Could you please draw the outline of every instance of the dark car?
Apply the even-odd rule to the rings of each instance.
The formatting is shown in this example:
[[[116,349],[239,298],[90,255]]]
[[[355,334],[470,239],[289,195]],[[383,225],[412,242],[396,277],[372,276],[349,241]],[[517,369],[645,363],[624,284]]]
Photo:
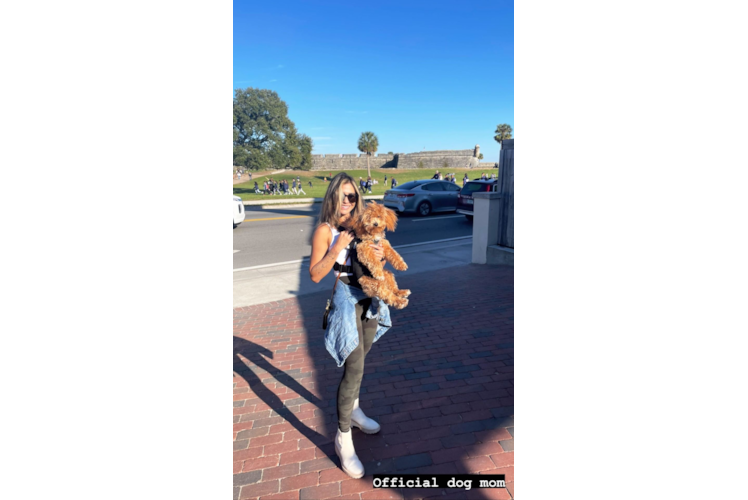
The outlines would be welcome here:
[[[394,209],[401,213],[412,212],[422,216],[426,216],[433,212],[441,212],[452,211],[456,209],[460,187],[453,183],[447,181],[431,179],[427,180],[417,180],[408,182],[386,191],[383,200],[384,206]]]
[[[469,221],[473,221],[473,206],[474,202],[473,197],[473,193],[478,192],[495,192],[498,188],[498,180],[494,179],[492,180],[478,180],[468,181],[461,190],[458,196],[458,200],[456,208],[456,212],[465,215]]]

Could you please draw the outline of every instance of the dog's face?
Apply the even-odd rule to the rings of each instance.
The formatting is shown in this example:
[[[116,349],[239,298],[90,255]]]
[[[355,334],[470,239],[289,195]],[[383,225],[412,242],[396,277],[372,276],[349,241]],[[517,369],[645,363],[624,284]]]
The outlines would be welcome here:
[[[383,206],[377,203],[368,203],[361,217],[361,224],[366,232],[370,234],[380,234],[385,232],[385,230],[395,230],[397,222],[397,216],[394,211]]]

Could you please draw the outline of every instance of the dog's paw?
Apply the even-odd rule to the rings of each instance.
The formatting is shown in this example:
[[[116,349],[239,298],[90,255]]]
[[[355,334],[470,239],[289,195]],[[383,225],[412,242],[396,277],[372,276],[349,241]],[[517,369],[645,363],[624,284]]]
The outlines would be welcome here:
[[[404,289],[406,290],[400,290],[396,292],[398,296],[402,297],[406,297],[410,296],[411,292],[409,289]]]
[[[406,271],[408,268],[407,264],[403,263],[402,265],[398,266],[397,267],[393,265],[394,268],[399,271]]]
[[[397,309],[402,309],[408,305],[409,301],[410,300],[402,298],[398,298],[393,301],[393,302],[392,306],[396,308]]]

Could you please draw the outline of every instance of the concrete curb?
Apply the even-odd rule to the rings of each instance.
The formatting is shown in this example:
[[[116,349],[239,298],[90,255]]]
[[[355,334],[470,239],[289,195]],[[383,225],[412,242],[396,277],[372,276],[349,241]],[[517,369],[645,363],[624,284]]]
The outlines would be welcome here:
[[[472,239],[472,236],[464,236],[460,237],[450,238],[445,239],[393,246],[393,249],[409,249],[413,247],[428,245],[435,248],[442,248],[444,243],[449,243],[462,242],[465,240]],[[274,263],[233,269],[233,272],[240,272],[282,266],[286,266],[296,264],[303,263],[309,260],[309,256],[297,260]],[[426,252],[432,250],[432,248],[426,247],[418,250]]]

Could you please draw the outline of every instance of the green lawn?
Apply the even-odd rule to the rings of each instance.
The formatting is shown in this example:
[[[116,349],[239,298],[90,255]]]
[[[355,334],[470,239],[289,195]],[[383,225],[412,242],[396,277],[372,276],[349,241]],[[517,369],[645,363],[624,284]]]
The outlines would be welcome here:
[[[329,173],[336,175],[339,171],[328,172],[324,171],[288,171],[279,174],[253,175],[253,181],[233,185],[233,193],[246,201],[268,199],[284,199],[305,198],[309,197],[320,198],[324,197],[329,183]],[[371,169],[372,177],[380,183],[372,186],[372,195],[382,195],[391,185],[391,177],[395,177],[400,185],[412,180],[432,178],[436,171],[435,169],[420,169],[408,170],[386,169]],[[264,179],[270,177],[277,181],[287,179],[291,189],[293,180],[297,175],[300,177],[305,194],[295,195],[263,195],[254,193],[254,183],[256,180],[261,191]],[[478,178],[484,172],[489,175],[493,173],[497,173],[497,169],[455,169],[448,172],[441,169],[442,173],[454,173],[458,185],[462,187],[462,178],[467,171],[471,180]],[[368,178],[367,170],[353,170],[345,172],[358,181],[359,177]],[[383,186],[385,174],[387,178],[387,187]],[[312,181],[312,187],[309,187],[308,181]],[[327,176],[327,183],[323,180]]]

